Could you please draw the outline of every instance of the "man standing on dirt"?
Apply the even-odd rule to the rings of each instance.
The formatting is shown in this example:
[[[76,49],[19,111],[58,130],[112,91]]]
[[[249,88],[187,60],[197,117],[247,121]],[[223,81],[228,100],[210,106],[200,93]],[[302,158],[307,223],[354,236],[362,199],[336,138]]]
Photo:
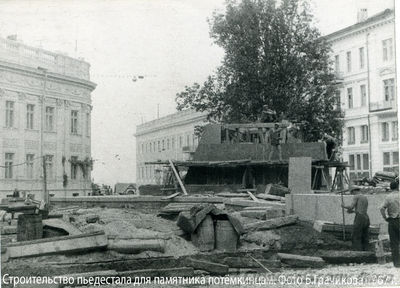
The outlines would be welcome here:
[[[347,209],[349,213],[355,213],[355,218],[354,218],[352,238],[353,249],[357,251],[367,251],[369,244],[369,230],[370,222],[369,217],[367,213],[368,205],[368,201],[365,195],[362,195],[360,189],[353,189],[352,193],[356,195],[354,195],[353,200],[351,204],[347,206],[342,203],[342,208]]]
[[[271,146],[271,150],[269,154],[269,161],[271,161],[274,151],[278,151],[279,161],[282,161],[281,148],[280,142],[281,138],[281,131],[284,129],[280,128],[278,123],[275,123],[274,128],[271,129],[270,134],[270,138],[269,136]]]
[[[400,233],[400,196],[397,182],[394,181],[390,183],[391,192],[385,199],[380,209],[382,216],[388,223],[388,230],[393,263],[395,267],[400,267],[399,243]]]

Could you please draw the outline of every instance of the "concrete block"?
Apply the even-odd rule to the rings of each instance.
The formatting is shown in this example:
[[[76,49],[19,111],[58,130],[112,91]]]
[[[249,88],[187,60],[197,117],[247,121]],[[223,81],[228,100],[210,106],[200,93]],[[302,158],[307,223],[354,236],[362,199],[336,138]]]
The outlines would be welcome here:
[[[309,194],[311,190],[311,170],[312,172],[311,165],[311,157],[289,157],[289,174],[288,187],[293,194]]]

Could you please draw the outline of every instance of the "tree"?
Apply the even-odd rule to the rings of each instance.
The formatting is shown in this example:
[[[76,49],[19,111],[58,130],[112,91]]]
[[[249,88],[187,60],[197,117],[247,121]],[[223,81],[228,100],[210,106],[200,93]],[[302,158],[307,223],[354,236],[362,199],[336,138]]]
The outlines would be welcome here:
[[[207,111],[209,118],[222,122],[234,122],[241,123],[263,121],[263,113],[268,109],[294,121],[303,123],[302,129],[306,141],[314,141],[321,138],[324,132],[336,136],[340,135],[342,124],[340,111],[336,109],[335,84],[335,76],[332,70],[329,55],[331,47],[312,24],[313,19],[306,1],[300,0],[282,0],[279,6],[275,0],[244,0],[240,2],[228,0],[225,13],[221,14],[214,12],[210,21],[210,34],[216,44],[225,49],[225,55],[221,66],[201,85],[196,83],[177,94],[176,100],[178,110],[190,108],[199,111]]]

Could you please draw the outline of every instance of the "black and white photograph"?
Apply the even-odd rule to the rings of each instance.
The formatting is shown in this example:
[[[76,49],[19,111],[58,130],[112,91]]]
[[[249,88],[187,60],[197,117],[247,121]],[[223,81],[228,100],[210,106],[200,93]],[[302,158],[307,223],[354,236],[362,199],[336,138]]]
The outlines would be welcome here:
[[[398,95],[400,58],[395,46],[400,44],[400,18],[395,0],[4,0],[0,2],[0,287],[233,287],[400,287],[400,224]]]

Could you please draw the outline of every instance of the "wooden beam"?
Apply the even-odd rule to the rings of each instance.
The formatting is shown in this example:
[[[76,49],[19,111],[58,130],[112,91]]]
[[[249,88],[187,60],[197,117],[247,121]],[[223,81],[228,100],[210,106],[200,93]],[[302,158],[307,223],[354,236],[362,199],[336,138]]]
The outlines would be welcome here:
[[[184,185],[174,165],[172,161],[169,158],[168,162],[169,161],[170,166],[173,171],[178,182],[182,190],[182,191],[185,195],[189,195],[188,194]]]
[[[248,194],[253,201],[257,202],[261,202],[258,198],[253,195],[250,191],[247,191]]]
[[[78,235],[39,239],[30,241],[24,241],[13,243],[7,245],[7,252],[10,258],[18,258],[34,256],[40,256],[50,254],[62,254],[76,252],[84,252],[96,249],[105,248],[108,244],[108,240],[103,230],[99,232],[89,233]]]
[[[321,258],[319,257],[315,257],[299,255],[294,254],[278,253],[278,257],[281,259],[282,263],[284,263],[289,265],[293,267],[302,268],[320,268],[324,266],[325,265],[325,261]]]

